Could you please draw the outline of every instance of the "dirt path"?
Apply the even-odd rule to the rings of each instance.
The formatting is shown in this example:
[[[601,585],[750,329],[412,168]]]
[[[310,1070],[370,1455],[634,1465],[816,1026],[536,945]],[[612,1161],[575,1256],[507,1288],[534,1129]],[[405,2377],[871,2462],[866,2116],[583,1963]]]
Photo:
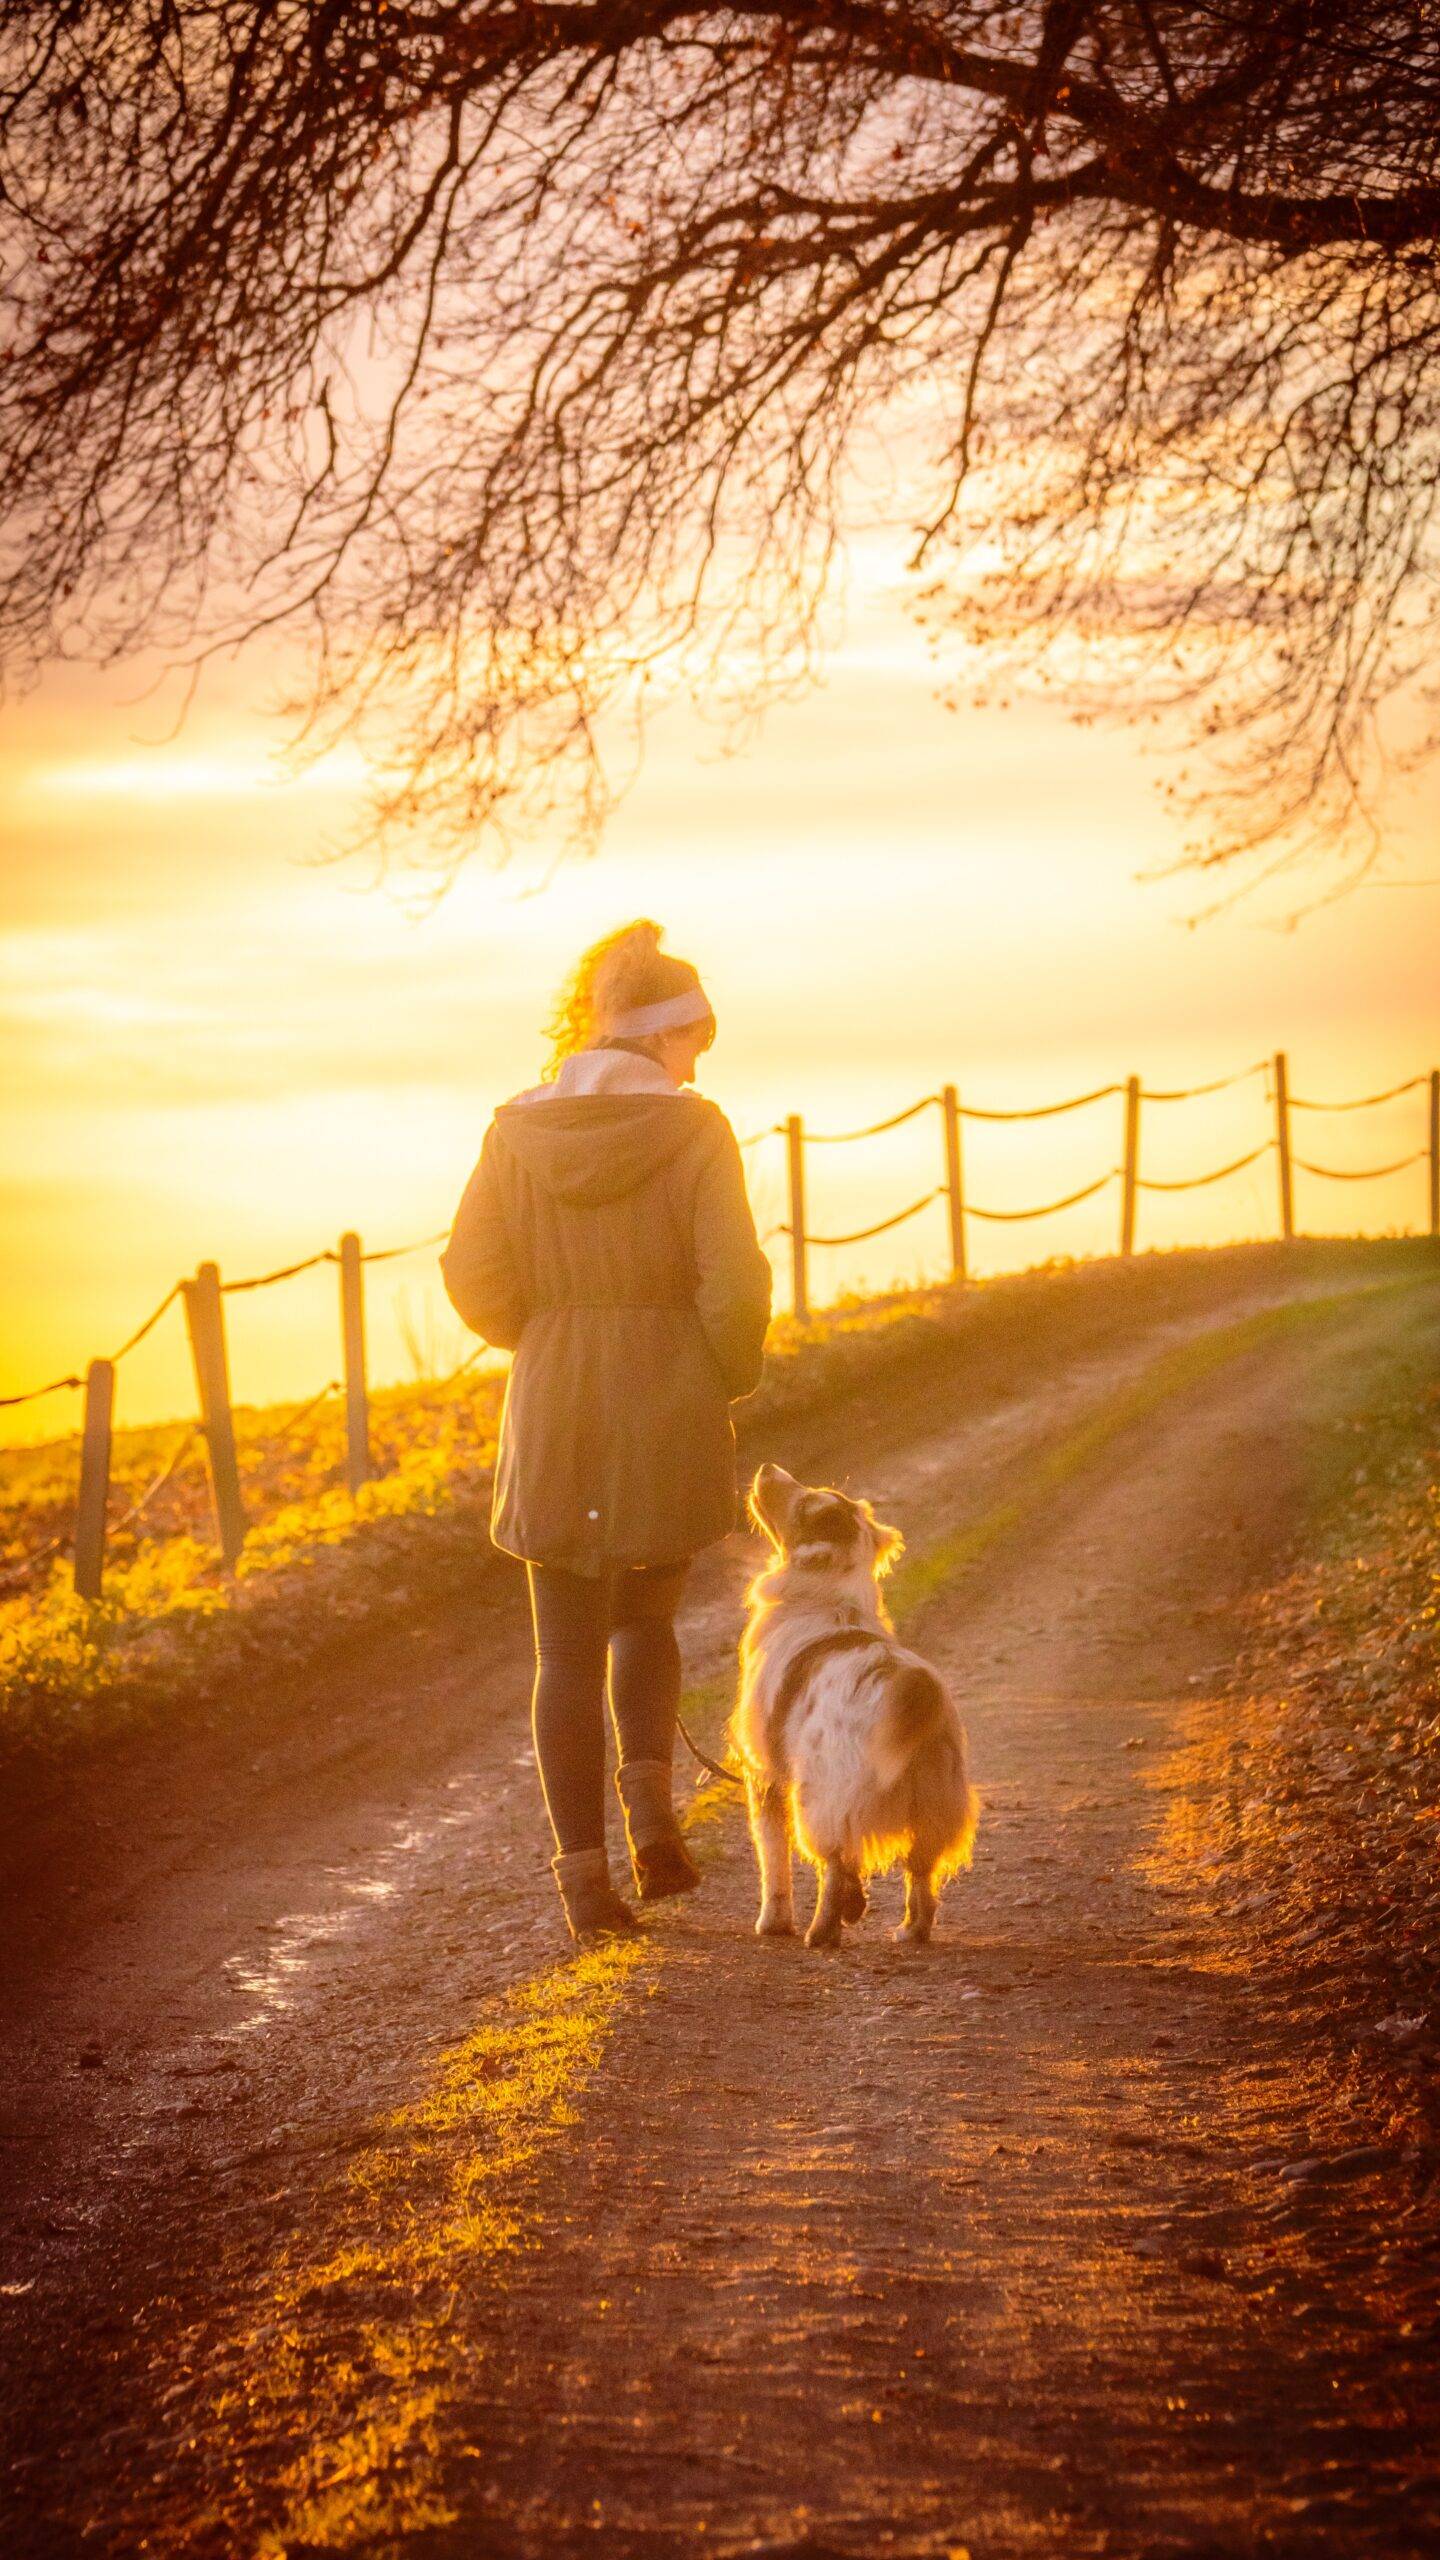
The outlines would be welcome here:
[[[707,1823],[707,1892],[657,1925],[639,1959],[484,2032],[471,2077],[497,2083],[483,2159],[453,2095],[415,2114],[443,2042],[469,2035],[554,1952],[522,1727],[513,1705],[402,1810],[357,1790],[348,1839],[316,1820],[257,1887],[252,1847],[233,1844],[234,1907],[207,1882],[213,1926],[178,1969],[157,1959],[187,1904],[187,1858],[116,1920],[109,1988],[130,1981],[122,2038],[99,2039],[93,1984],[32,2027],[12,2130],[27,2172],[6,2242],[15,2463],[5,2552],[415,2550],[442,2555],[709,2550],[926,2554],[1415,2553],[1435,2547],[1434,2434],[1416,2435],[1426,2341],[1403,2336],[1358,2212],[1388,2179],[1332,2093],[1322,2024],[1236,1969],[1186,1849],[1187,1738],[1214,1717],[1206,1692],[1238,1598],[1292,1534],[1344,1421],[1404,1365],[1437,1358],[1435,1291],[1421,1286],[1360,1298],[1316,1324],[1260,1332],[1149,1415],[1093,1369],[1046,1387],[1049,1437],[1090,1429],[1084,1464],[1037,1479],[1024,1406],[888,1456],[883,1487],[917,1537],[1028,1484],[1026,1527],[935,1596],[913,1626],[966,1697],[987,1812],[974,1873],[951,1888],[941,1940],[923,1956],[890,1945],[892,1887],[838,1960],[752,1940],[749,1850],[732,1815]],[[731,1634],[736,1557],[698,1593],[691,1653],[718,1663]],[[498,1624],[491,1681],[516,1683],[515,1629]],[[463,2246],[454,2225],[456,2144],[467,2150]],[[1336,2174],[1285,2175],[1320,2154]]]

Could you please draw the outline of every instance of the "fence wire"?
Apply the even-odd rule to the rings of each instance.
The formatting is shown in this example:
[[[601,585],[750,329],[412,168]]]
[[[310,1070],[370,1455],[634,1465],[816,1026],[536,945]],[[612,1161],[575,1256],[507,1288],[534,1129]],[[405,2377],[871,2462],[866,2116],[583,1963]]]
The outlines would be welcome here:
[[[110,1366],[116,1366],[145,1339],[180,1295],[182,1283],[176,1282],[151,1312],[110,1358]],[[72,1373],[41,1386],[21,1393],[0,1398],[0,1408],[14,1408],[66,1389],[81,1389],[86,1383],[84,1375]]]
[[[804,1129],[803,1134],[806,1144],[846,1144],[884,1134],[907,1123],[926,1110],[939,1105],[940,1095],[927,1095],[911,1106],[877,1123],[846,1132],[821,1132]]]
[[[165,1464],[146,1489],[118,1520],[107,1526],[107,1536],[114,1537],[122,1532],[143,1514],[153,1500],[175,1474],[187,1453],[202,1437],[200,1425],[190,1425],[184,1430]]]
[[[806,1228],[804,1236],[804,1244],[828,1247],[844,1246],[867,1241],[900,1225],[918,1214],[944,1195],[944,1185],[933,1189],[894,1215],[867,1228],[850,1234],[831,1236],[817,1234]],[[794,1232],[788,1225],[778,1231],[787,1236]]]
[[[15,1408],[36,1401],[63,1390],[80,1388],[84,1383],[83,1377],[72,1373],[32,1389],[0,1398],[0,1409]]]
[[[1031,1208],[1010,1210],[986,1209],[973,1204],[967,1199],[964,1203],[964,1215],[995,1223],[1017,1223],[1057,1213],[1094,1196],[1111,1182],[1119,1178],[1119,1168],[1113,1168],[1092,1183],[1060,1199]]]
[[[176,1282],[144,1321],[111,1357],[112,1365],[117,1365],[147,1337],[170,1307],[180,1296],[182,1283]]]
[[[1341,1168],[1325,1167],[1296,1157],[1292,1159],[1296,1169],[1321,1178],[1348,1181],[1375,1179],[1404,1170],[1428,1159],[1429,1149],[1422,1149],[1391,1164],[1361,1168]]]
[[[431,1249],[448,1241],[450,1230],[447,1228],[425,1238],[400,1246],[362,1253],[360,1259],[364,1265],[373,1265],[388,1262],[422,1250]]]
[[[339,1258],[334,1249],[326,1248],[298,1261],[271,1271],[243,1279],[221,1282],[221,1295],[230,1295],[247,1293],[271,1286],[326,1263],[334,1264]]]
[[[1081,1108],[1123,1092],[1125,1088],[1116,1082],[1055,1103],[1022,1110],[995,1110],[979,1108],[966,1104],[959,1105],[959,1116],[963,1119],[993,1123],[1014,1123],[1048,1118]]]
[[[1140,1101],[1171,1103],[1207,1096],[1236,1087],[1257,1075],[1269,1074],[1269,1061],[1261,1060],[1231,1074],[1188,1088],[1166,1089],[1140,1088]]]
[[[1421,1074],[1379,1093],[1337,1102],[1327,1102],[1290,1095],[1289,1100],[1290,1108],[1328,1113],[1337,1113],[1373,1107],[1399,1097],[1428,1084],[1429,1076]]]
[[[1255,1163],[1270,1151],[1275,1141],[1268,1140],[1247,1154],[1223,1166],[1208,1172],[1178,1180],[1167,1180],[1137,1177],[1136,1188],[1149,1192],[1176,1193],[1207,1186],[1224,1179]]]
[[[276,1432],[264,1445],[268,1453],[284,1447],[305,1420],[327,1399],[341,1390],[342,1380],[332,1379],[305,1403],[289,1414]]]

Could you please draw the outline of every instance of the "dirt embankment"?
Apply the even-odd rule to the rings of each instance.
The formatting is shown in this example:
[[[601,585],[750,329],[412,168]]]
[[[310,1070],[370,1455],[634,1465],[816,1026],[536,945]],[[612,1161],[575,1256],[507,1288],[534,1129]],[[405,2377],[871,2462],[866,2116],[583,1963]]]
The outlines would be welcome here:
[[[1417,1259],[1400,1285],[1296,1304],[1274,1280],[1112,1331],[960,1361],[793,1419],[780,1452],[880,1493],[917,1541],[907,1620],[966,1697],[987,1813],[974,1874],[953,1887],[938,1945],[922,1960],[889,1945],[887,1900],[835,1964],[752,1940],[749,1848],[718,1796],[699,1808],[707,1891],[619,1959],[549,1971],[555,1931],[524,1733],[523,1631],[509,1596],[352,1660],[345,1695],[236,1718],[208,1772],[198,1727],[147,1804],[121,1787],[68,1927],[30,1948],[33,1998],[15,2017],[4,2277],[11,2552],[480,2554],[768,2552],[931,2555],[1420,2554],[1437,2532],[1431,2354],[1405,2268],[1379,2250],[1413,2175],[1289,1969],[1238,1935],[1195,1845],[1216,1799],[1215,1737],[1235,1728],[1226,1682],[1246,1612],[1353,1461],[1353,1421],[1437,1367],[1437,1292]],[[747,1558],[740,1547],[699,1577],[686,1640],[698,1673],[720,1678]]]

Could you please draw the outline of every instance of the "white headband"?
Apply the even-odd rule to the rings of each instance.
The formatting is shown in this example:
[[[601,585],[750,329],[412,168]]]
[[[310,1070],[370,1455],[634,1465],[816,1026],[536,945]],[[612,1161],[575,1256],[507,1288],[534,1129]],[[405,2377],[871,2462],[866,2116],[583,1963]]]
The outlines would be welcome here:
[[[631,1009],[615,1016],[606,1026],[605,1036],[613,1038],[640,1038],[668,1030],[699,1024],[711,1019],[712,1009],[702,988],[698,985],[669,999]]]

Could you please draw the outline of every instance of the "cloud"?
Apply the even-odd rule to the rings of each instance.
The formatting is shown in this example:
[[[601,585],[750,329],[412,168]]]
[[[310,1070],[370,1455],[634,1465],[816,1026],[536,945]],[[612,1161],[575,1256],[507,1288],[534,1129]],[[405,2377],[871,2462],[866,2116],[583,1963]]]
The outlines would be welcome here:
[[[73,757],[33,765],[24,776],[24,788],[41,796],[164,804],[180,801],[226,801],[348,793],[363,787],[367,768],[358,750],[340,746],[305,767],[291,768],[259,746],[189,751],[176,747],[158,746],[132,754],[97,758]]]

